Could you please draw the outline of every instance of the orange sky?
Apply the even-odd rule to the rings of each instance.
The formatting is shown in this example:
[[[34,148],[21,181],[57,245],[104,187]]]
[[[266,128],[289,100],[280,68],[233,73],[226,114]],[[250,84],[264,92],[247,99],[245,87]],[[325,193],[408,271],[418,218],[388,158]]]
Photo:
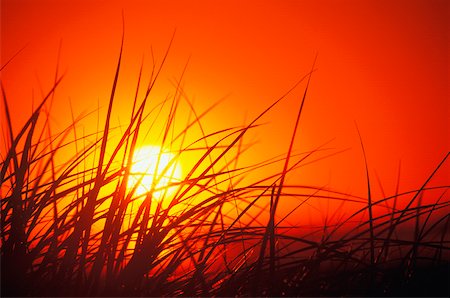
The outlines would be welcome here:
[[[62,40],[60,67],[68,72],[57,94],[52,122],[60,126],[69,120],[68,97],[74,102],[76,112],[91,111],[97,107],[97,99],[103,106],[107,103],[119,50],[122,26],[121,11],[125,13],[125,32],[124,65],[119,89],[122,94],[133,90],[143,55],[150,62],[150,46],[154,49],[155,57],[160,61],[175,29],[176,37],[167,64],[161,77],[158,94],[165,94],[170,80],[178,78],[190,56],[187,73],[184,79],[186,89],[200,111],[224,96],[229,95],[226,101],[205,120],[210,131],[241,123],[256,116],[287,90],[311,68],[314,57],[318,52],[317,71],[313,76],[295,148],[301,151],[311,150],[332,139],[330,146],[338,150],[349,148],[346,152],[306,167],[295,180],[320,186],[327,184],[336,189],[359,194],[364,194],[364,175],[363,160],[355,125],[356,121],[364,139],[371,175],[379,174],[388,194],[393,194],[399,160],[402,164],[402,185],[405,189],[419,187],[450,148],[449,119],[449,12],[448,1],[223,1],[99,1],[1,0],[1,57],[2,65],[20,49],[27,46],[2,73],[2,79],[17,123],[23,121],[31,107],[33,91],[38,100],[41,89],[49,90],[53,81],[59,44]],[[304,84],[261,121],[269,123],[257,131],[258,144],[254,149],[261,160],[286,151]],[[130,108],[130,102],[118,100],[114,112]],[[449,173],[448,166],[440,177],[442,183]]]

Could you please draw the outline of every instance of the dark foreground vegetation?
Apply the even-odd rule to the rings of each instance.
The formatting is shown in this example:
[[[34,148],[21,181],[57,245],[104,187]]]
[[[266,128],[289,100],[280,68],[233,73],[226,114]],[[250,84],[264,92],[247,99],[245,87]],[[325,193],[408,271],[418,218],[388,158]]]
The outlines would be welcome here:
[[[118,128],[111,125],[113,106],[120,70],[119,60],[104,124],[95,135],[82,135],[77,128],[83,117],[73,118],[72,125],[55,133],[50,127],[47,108],[62,78],[57,77],[54,86],[37,107],[23,127],[14,131],[8,105],[7,86],[2,88],[2,99],[5,109],[2,124],[7,149],[1,160],[1,296],[371,296],[449,296],[450,265],[450,215],[449,185],[432,186],[431,182],[447,163],[448,152],[423,184],[408,192],[377,198],[372,197],[370,177],[367,173],[367,197],[359,197],[319,187],[287,184],[284,179],[321,152],[321,148],[305,153],[295,152],[294,145],[311,73],[307,74],[300,82],[306,86],[292,130],[292,139],[284,155],[250,166],[241,167],[237,159],[249,149],[242,140],[248,131],[256,128],[260,119],[285,97],[280,98],[246,126],[235,128],[228,128],[190,140],[184,139],[194,127],[202,128],[203,113],[197,113],[177,83],[174,96],[160,101],[149,113],[145,108],[164,61],[154,68],[150,79],[145,85],[139,76],[137,89],[145,92],[132,93],[133,110],[128,123]],[[167,186],[177,190],[159,200],[153,200],[153,194],[166,189],[155,189],[155,182],[146,194],[137,197],[129,186],[131,160],[141,134],[155,133],[143,124],[158,117],[165,122],[164,130],[159,132],[161,147],[169,147],[180,159],[191,151],[198,152],[197,158],[182,180]],[[356,207],[351,215],[331,221],[321,226],[301,226],[291,216],[316,200],[329,200]],[[189,102],[191,116],[181,132],[174,129],[178,109],[181,101]],[[273,164],[278,164],[280,171],[261,179],[245,179]],[[289,211],[278,209],[283,200],[292,201]],[[157,112],[167,107],[167,114],[163,117]]]

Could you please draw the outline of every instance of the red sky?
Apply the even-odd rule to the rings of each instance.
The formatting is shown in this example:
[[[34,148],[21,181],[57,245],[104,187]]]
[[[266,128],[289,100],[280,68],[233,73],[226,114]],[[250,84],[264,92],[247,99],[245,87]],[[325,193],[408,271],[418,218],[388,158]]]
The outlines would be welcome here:
[[[306,167],[296,179],[320,186],[326,184],[336,189],[359,194],[364,194],[364,163],[355,126],[356,122],[364,139],[371,175],[379,174],[388,194],[394,191],[398,165],[402,163],[402,185],[405,189],[419,187],[450,148],[449,119],[449,1],[386,1],[169,1],[118,1],[1,0],[1,57],[2,65],[20,49],[27,46],[3,71],[2,78],[17,124],[24,120],[31,108],[33,89],[36,102],[40,95],[40,86],[47,91],[52,85],[60,42],[62,42],[60,66],[67,74],[57,94],[52,122],[60,126],[69,120],[68,97],[75,104],[75,112],[92,111],[97,107],[97,99],[103,105],[107,103],[119,50],[122,27],[121,13],[123,8],[125,19],[124,67],[121,76],[121,93],[133,90],[142,58],[149,63],[151,46],[160,62],[172,35],[176,31],[174,43],[160,81],[160,94],[164,94],[170,79],[178,78],[190,56],[187,72],[184,79],[186,91],[200,111],[224,96],[229,95],[226,101],[205,120],[210,131],[242,123],[256,116],[287,90],[311,68],[316,52],[318,57],[295,148],[301,151],[311,150],[332,139],[329,146],[339,150],[349,148],[346,152]],[[286,150],[304,85],[303,84],[261,121],[268,124],[257,131],[258,144],[254,149],[258,158],[267,158]],[[129,102],[119,100],[114,110],[129,109]],[[439,180],[448,182],[448,166]]]

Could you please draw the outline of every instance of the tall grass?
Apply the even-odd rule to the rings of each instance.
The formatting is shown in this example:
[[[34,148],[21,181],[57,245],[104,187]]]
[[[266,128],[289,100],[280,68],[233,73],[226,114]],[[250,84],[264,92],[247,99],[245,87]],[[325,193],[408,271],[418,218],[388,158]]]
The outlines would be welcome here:
[[[286,177],[295,173],[302,165],[324,157],[325,149],[320,147],[307,153],[299,153],[294,150],[309,84],[314,68],[286,93],[244,126],[227,128],[211,133],[205,133],[203,119],[217,104],[201,113],[197,112],[181,85],[183,74],[175,86],[175,94],[159,102],[148,113],[149,99],[169,51],[159,65],[155,64],[142,96],[140,92],[143,82],[141,67],[133,100],[133,108],[127,124],[117,127],[111,125],[122,58],[121,48],[104,123],[93,135],[80,134],[79,124],[90,115],[75,118],[72,111],[72,124],[54,135],[44,111],[63,78],[57,77],[52,87],[15,135],[8,103],[7,88],[1,86],[5,115],[4,120],[6,152],[1,161],[1,296],[263,296],[372,295],[383,296],[406,295],[448,295],[450,228],[448,185],[428,187],[433,177],[447,161],[448,153],[421,187],[416,190],[378,198],[372,196],[367,159],[366,164],[368,196],[363,198],[321,187],[286,184]],[[291,92],[303,82],[305,87],[286,153],[250,166],[240,167],[239,159],[251,147],[243,140],[249,131],[257,128],[259,121]],[[170,165],[148,186],[150,190],[142,196],[135,195],[136,187],[128,187],[131,176],[143,179],[142,175],[130,171],[134,153],[142,137],[148,134],[159,135],[160,148],[170,148],[176,155],[171,164],[193,152],[196,158],[183,178],[159,189],[156,182],[166,175],[170,176]],[[341,206],[356,205],[357,211],[346,217],[331,216],[322,226],[301,225],[291,217],[310,203],[323,200],[341,202]],[[184,102],[190,110],[187,122],[179,129],[178,112]],[[280,170],[263,178],[251,179],[267,167],[277,165]],[[147,122],[153,123],[158,119],[164,122],[163,130],[149,130]],[[157,200],[153,198],[155,192],[163,192],[169,188],[177,190]],[[202,135],[192,141],[187,137],[196,128]],[[279,203],[289,201],[289,211],[279,209]],[[67,147],[72,154],[67,157]]]

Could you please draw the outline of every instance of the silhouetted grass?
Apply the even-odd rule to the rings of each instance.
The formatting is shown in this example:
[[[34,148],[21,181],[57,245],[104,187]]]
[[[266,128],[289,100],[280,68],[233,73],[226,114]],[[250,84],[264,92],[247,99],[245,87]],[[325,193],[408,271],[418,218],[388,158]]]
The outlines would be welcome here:
[[[216,105],[199,114],[181,87],[182,76],[175,86],[175,94],[161,101],[149,112],[144,112],[169,50],[159,65],[154,64],[144,95],[138,96],[143,83],[141,67],[128,123],[118,128],[110,127],[122,60],[121,48],[104,125],[94,135],[80,135],[76,126],[88,116],[75,118],[72,110],[72,124],[53,135],[48,118],[42,117],[46,104],[53,96],[63,77],[57,77],[53,86],[20,130],[14,135],[6,89],[2,84],[7,150],[1,161],[1,296],[355,296],[448,296],[450,223],[448,185],[429,187],[429,183],[448,159],[448,153],[419,189],[377,199],[372,196],[368,165],[365,155],[368,195],[363,198],[320,187],[286,184],[285,177],[303,165],[326,156],[318,155],[326,150],[320,147],[307,153],[294,152],[294,146],[313,69],[285,94],[264,110],[247,125],[229,128],[206,134],[201,121]],[[284,155],[249,166],[241,167],[238,158],[251,148],[243,140],[248,131],[257,128],[259,121],[301,83],[307,81],[294,126],[289,146]],[[157,189],[157,182],[163,175],[170,175],[170,164],[152,183],[148,192],[138,197],[128,184],[131,174],[132,158],[142,134],[160,133],[160,148],[170,148],[177,156],[171,163],[191,152],[197,153],[196,159],[182,180]],[[304,226],[292,222],[291,216],[301,208],[317,200],[336,201],[359,208],[352,215],[337,219],[327,218],[323,226]],[[185,126],[178,132],[175,127],[181,101],[188,105],[190,113]],[[282,169],[258,180],[247,178],[275,164]],[[165,124],[163,130],[155,132],[143,125],[144,121],[155,121],[162,118]],[[155,192],[164,192],[169,188],[176,188],[174,193],[164,195],[159,201],[153,198]],[[292,202],[289,211],[281,211],[278,204],[284,200]],[[187,136],[196,126],[202,134],[192,141]],[[162,115],[164,106],[169,109],[166,115]],[[66,158],[60,158],[62,150]]]

